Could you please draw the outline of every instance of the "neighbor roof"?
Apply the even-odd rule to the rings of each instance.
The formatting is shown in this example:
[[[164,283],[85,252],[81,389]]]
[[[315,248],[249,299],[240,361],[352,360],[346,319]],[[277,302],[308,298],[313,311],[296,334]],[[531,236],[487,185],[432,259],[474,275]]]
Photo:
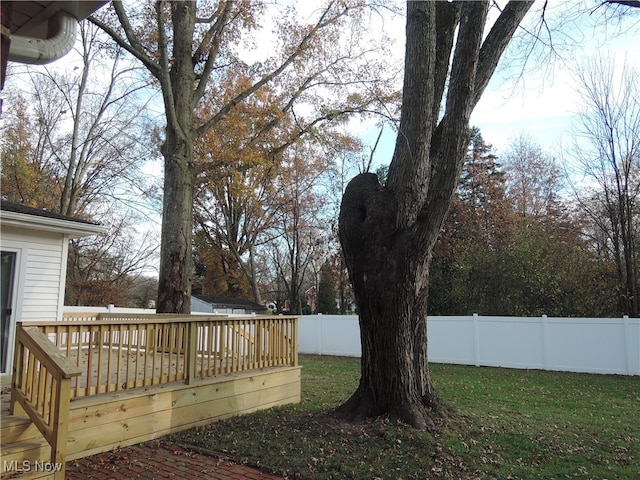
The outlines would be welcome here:
[[[242,308],[252,310],[260,311],[267,310],[265,306],[249,300],[241,298],[219,297],[215,297],[199,295],[192,295],[202,301],[221,308]]]

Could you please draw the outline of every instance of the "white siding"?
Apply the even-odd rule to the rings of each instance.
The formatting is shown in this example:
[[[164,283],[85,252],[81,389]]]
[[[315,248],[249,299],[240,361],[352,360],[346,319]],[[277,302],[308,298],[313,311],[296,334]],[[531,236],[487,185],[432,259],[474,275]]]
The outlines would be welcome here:
[[[3,226],[2,231],[2,248],[6,250],[15,250],[20,252],[16,273],[15,290],[19,304],[16,309],[16,320],[57,320],[61,311],[64,297],[64,280],[67,266],[62,263],[66,257],[67,237],[61,233],[36,232],[29,230]]]

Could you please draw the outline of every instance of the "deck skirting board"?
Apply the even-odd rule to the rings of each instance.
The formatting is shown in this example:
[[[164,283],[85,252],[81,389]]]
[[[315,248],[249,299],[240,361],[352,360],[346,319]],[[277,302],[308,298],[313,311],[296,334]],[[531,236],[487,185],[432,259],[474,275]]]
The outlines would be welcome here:
[[[198,381],[192,385],[176,383],[137,389],[74,400],[70,403],[67,460],[71,460],[154,439],[169,434],[197,426],[205,425],[218,420],[275,406],[300,402],[300,378],[301,367],[278,367],[220,376]]]

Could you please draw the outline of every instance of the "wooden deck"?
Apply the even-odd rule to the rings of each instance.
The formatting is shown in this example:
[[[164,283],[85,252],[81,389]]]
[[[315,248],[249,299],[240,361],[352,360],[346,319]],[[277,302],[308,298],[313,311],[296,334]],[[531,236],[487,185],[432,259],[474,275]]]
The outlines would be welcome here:
[[[215,336],[202,330],[209,320],[197,319],[199,338],[189,340],[187,334],[169,333],[165,342],[157,342],[158,320],[143,322],[146,335],[136,334],[140,341],[136,344],[115,332],[122,331],[121,323],[115,322],[109,330],[99,330],[99,335],[90,334],[76,335],[75,348],[69,348],[70,330],[48,330],[47,337],[55,346],[54,352],[68,351],[64,361],[80,372],[68,380],[67,409],[63,416],[64,443],[57,446],[66,461],[157,438],[164,435],[221,419],[266,408],[300,401],[300,368],[297,364],[297,355],[282,349],[288,344],[297,351],[297,337],[274,342],[276,336],[293,331],[283,327],[282,320],[264,323],[268,328],[277,327],[267,332],[252,319],[245,324],[218,322]],[[30,391],[52,389],[59,381],[36,373],[44,364],[33,367],[33,361],[24,360],[21,386],[16,415],[10,416],[10,388],[2,388],[2,478],[54,478],[52,472],[39,472],[44,476],[33,476],[33,472],[16,473],[24,465],[47,465],[55,455],[49,442],[44,441],[41,431],[49,429],[45,420],[37,420],[42,425],[37,428],[32,419],[19,412],[21,404],[45,417],[49,414],[47,405],[55,403],[50,395]],[[90,327],[75,322],[73,329]],[[186,325],[183,318],[179,321],[164,323]],[[229,344],[215,346],[215,339]],[[41,327],[46,331],[51,327],[47,324]]]

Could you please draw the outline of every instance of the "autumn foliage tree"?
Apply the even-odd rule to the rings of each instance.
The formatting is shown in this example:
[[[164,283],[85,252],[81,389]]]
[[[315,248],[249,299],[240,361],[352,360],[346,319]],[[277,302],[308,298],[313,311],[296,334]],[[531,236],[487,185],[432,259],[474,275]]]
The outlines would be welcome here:
[[[201,238],[214,249],[221,245],[229,254],[250,285],[254,301],[262,303],[255,260],[256,249],[289,237],[277,227],[282,221],[284,212],[290,211],[298,191],[294,179],[299,183],[303,174],[310,177],[304,181],[311,189],[328,167],[336,153],[362,146],[354,137],[339,130],[350,116],[364,113],[381,102],[381,92],[366,100],[361,96],[361,105],[336,103],[329,112],[326,104],[319,104],[321,98],[309,98],[310,90],[318,88],[321,76],[327,73],[327,67],[314,68],[307,67],[302,74],[307,76],[303,81],[297,78],[286,80],[301,86],[291,93],[289,84],[282,84],[282,79],[276,79],[236,107],[219,122],[195,141],[195,152],[197,167],[195,201],[196,229],[202,232]],[[198,116],[208,117],[249,81],[249,73],[234,69],[220,84],[211,87],[197,113]],[[299,157],[302,149],[312,152],[303,154],[306,160],[297,161],[296,176],[291,176],[290,152]],[[306,117],[296,112],[297,108],[308,111]],[[310,201],[300,204],[300,208],[312,207]],[[384,93],[386,98],[394,98],[392,90]],[[317,161],[321,158],[325,159],[322,165]]]
[[[613,296],[602,296],[601,291],[615,291],[613,278],[614,264],[603,260],[589,233],[589,222],[575,205],[562,196],[562,179],[557,162],[531,139],[523,135],[513,140],[502,157],[497,160],[490,146],[485,144],[477,129],[473,129],[462,175],[451,206],[435,245],[431,264],[429,310],[430,315],[466,315],[477,313],[482,315],[559,316],[616,316],[620,314]]]
[[[342,41],[341,31],[365,37],[369,9],[360,1],[330,1],[315,11],[311,22],[300,22],[293,14],[293,7],[283,7],[272,16],[276,38],[271,47],[259,60],[243,58],[240,52],[257,48],[251,34],[261,27],[260,20],[268,10],[266,2],[221,0],[216,2],[158,1],[152,7],[145,3],[127,9],[121,1],[112,2],[106,18],[91,18],[117,42],[144,65],[161,89],[166,120],[166,130],[162,150],[165,161],[162,239],[158,305],[158,312],[189,312],[192,275],[192,245],[194,184],[198,169],[193,145],[197,138],[214,128],[238,107],[277,78],[288,88],[281,91],[280,111],[294,114],[299,130],[307,131],[343,112],[366,109],[371,102],[378,100],[384,63],[378,58],[377,63],[368,60],[370,49],[385,43],[378,39],[362,42]],[[233,69],[249,74],[244,81],[234,83],[230,94],[214,105],[209,115],[199,117],[196,112],[209,90],[222,88]],[[298,99],[305,99],[321,113],[309,121],[303,109],[294,109]],[[277,125],[279,113],[275,111],[268,125]],[[314,97],[329,99],[323,103],[315,102]],[[333,90],[334,96],[322,95]]]
[[[481,280],[492,255],[503,247],[502,242],[512,211],[505,197],[506,179],[491,145],[486,143],[479,129],[474,127],[471,131],[471,135],[459,183],[457,187],[448,213],[435,245],[431,267],[431,285],[429,303],[429,313],[433,315],[442,314],[487,313],[481,306],[491,302],[495,288],[488,286]]]
[[[198,250],[203,258],[208,250],[217,251],[216,260],[225,259],[225,270],[232,276],[231,271],[236,270],[242,274],[256,303],[262,303],[261,294],[256,273],[255,256],[257,247],[269,240],[268,231],[280,206],[281,198],[275,188],[275,178],[279,169],[278,138],[273,132],[268,136],[264,135],[258,140],[259,132],[265,129],[275,105],[267,102],[262,93],[270,91],[265,88],[237,107],[215,126],[196,140],[195,152],[198,169],[196,177],[195,207],[196,229],[201,240],[198,244]],[[224,101],[237,87],[232,79],[220,86],[222,91],[210,97]],[[210,116],[212,107],[208,106],[198,111],[199,115]]]
[[[9,107],[5,106],[3,135],[1,140],[2,150],[2,194],[4,198],[15,203],[58,211],[59,205],[60,191],[58,177],[55,167],[49,163],[49,158],[44,147],[46,136],[44,130],[46,125],[29,115],[26,98],[20,94],[11,97]]]

